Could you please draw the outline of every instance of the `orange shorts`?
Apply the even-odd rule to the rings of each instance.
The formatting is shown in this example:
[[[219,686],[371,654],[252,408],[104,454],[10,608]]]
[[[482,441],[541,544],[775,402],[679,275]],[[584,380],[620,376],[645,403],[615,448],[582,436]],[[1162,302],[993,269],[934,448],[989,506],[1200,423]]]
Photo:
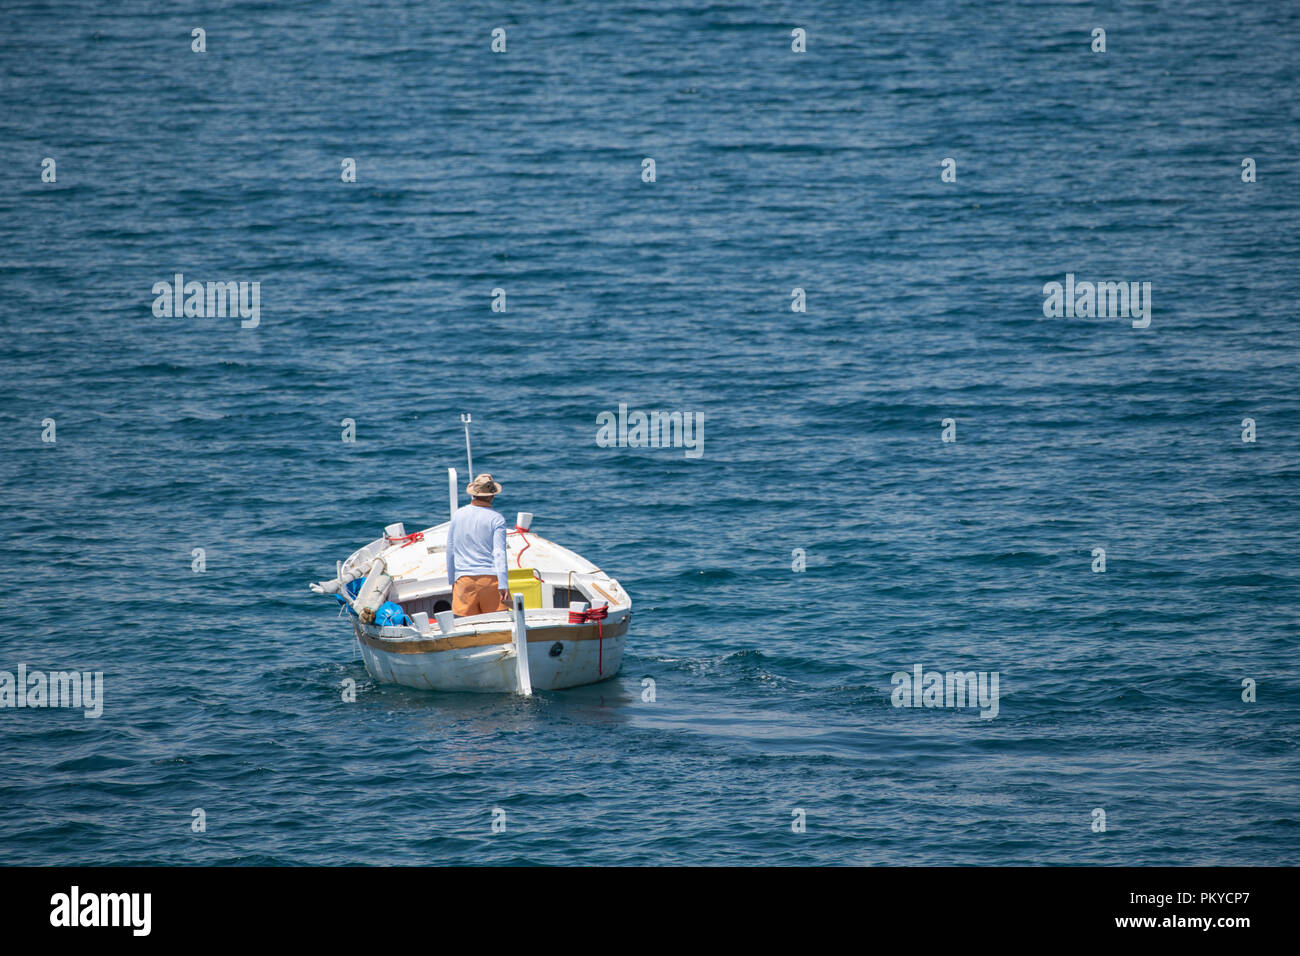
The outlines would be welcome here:
[[[455,617],[465,617],[499,611],[509,610],[509,605],[501,603],[497,575],[466,575],[458,578],[453,587],[452,610]]]

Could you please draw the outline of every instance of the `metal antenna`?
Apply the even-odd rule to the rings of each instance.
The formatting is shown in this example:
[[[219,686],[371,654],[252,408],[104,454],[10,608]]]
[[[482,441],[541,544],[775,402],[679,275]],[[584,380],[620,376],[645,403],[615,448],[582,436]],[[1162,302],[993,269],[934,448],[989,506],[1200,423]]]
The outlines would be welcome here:
[[[475,476],[473,471],[470,441],[469,426],[472,420],[471,414],[466,413],[462,413],[460,417],[465,429],[467,460],[469,481],[473,481]]]

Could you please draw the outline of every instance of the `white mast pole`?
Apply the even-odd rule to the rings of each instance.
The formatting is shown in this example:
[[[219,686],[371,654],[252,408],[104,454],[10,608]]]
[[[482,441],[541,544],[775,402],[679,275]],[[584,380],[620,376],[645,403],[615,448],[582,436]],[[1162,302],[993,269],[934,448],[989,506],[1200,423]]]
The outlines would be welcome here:
[[[469,425],[472,420],[471,415],[467,413],[462,413],[460,417],[464,426],[466,442],[467,462],[467,474],[472,482],[475,476],[473,471],[469,429]]]

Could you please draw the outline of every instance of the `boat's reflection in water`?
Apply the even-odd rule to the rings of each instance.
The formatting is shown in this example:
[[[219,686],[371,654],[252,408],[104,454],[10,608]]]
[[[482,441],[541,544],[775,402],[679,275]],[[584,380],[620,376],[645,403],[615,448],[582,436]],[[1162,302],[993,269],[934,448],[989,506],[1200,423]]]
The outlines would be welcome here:
[[[652,706],[642,700],[641,680],[622,674],[600,683],[557,691],[536,691],[532,696],[485,694],[469,692],[430,692],[372,681],[368,676],[358,681],[357,706],[368,707],[387,733],[395,732],[394,718],[401,722],[401,733],[413,741],[437,741],[439,751],[461,764],[492,764],[501,760],[502,743],[516,735],[537,731],[552,735],[568,722],[577,728],[596,725],[621,725],[633,721],[634,708]],[[523,741],[511,741],[511,751]]]

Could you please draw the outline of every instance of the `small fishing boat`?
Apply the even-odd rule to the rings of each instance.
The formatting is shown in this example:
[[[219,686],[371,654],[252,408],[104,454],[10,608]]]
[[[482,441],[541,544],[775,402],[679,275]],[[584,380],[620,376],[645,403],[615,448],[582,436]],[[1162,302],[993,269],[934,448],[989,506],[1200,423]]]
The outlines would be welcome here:
[[[447,580],[446,536],[450,521],[408,534],[401,523],[388,526],[383,534],[337,564],[335,579],[309,585],[313,592],[335,596],[351,625],[369,674],[377,680],[430,690],[528,693],[592,684],[612,677],[620,670],[632,602],[619,582],[579,555],[531,531],[532,515],[521,512],[507,540],[511,610],[457,618],[451,613],[452,583]],[[456,469],[448,469],[451,513],[459,506]]]

